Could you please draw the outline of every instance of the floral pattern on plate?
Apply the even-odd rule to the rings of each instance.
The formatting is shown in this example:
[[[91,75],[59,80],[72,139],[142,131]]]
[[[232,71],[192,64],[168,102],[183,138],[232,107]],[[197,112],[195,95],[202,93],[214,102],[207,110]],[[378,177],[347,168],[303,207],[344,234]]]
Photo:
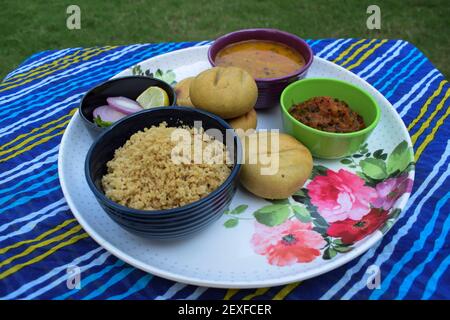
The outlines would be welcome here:
[[[413,181],[408,174],[414,167],[412,148],[408,146],[407,142],[403,140],[389,155],[380,149],[370,153],[365,143],[358,153],[340,160],[345,167],[336,171],[321,165],[314,166],[309,183],[288,199],[277,200],[253,212],[254,226],[254,233],[251,239],[251,244],[255,253],[266,257],[267,262],[272,265],[281,266],[311,262],[320,256],[325,260],[329,260],[340,254],[351,251],[354,244],[378,230],[384,233],[390,228],[400,213],[400,209],[394,207],[397,201],[402,195],[411,192]],[[223,225],[228,228],[236,227],[241,220],[250,218],[240,216],[249,206],[241,205],[224,213],[230,217]]]

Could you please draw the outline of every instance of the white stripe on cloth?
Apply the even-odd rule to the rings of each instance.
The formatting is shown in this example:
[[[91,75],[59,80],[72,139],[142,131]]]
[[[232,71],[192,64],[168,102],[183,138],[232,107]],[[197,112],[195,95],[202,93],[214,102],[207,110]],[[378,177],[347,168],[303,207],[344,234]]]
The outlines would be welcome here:
[[[375,65],[379,65],[381,61],[382,61],[388,56],[392,53],[391,52],[398,48],[403,42],[402,40],[397,40],[395,44],[390,48],[381,56],[377,58],[368,65],[361,71],[357,74],[361,77],[363,77],[363,74],[372,69]]]
[[[62,198],[57,201],[50,204],[39,210],[32,213],[26,215],[22,217],[1,225],[0,228],[0,232],[1,232],[7,229],[11,226],[15,224],[28,221],[34,218],[44,214],[57,207],[61,205],[66,204],[65,198]]]
[[[372,69],[371,73],[369,75],[361,77],[364,78],[366,80],[370,78],[379,72],[386,64],[394,59],[399,55],[401,51],[407,44],[407,42],[403,42],[403,44],[399,47],[397,49],[389,58],[385,59],[382,63],[378,64],[376,68]]]
[[[9,232],[6,234],[2,236],[0,236],[0,242],[11,238],[17,236],[25,234],[32,231],[39,223],[49,218],[54,216],[59,213],[62,212],[69,210],[68,206],[64,205],[53,210],[44,215],[40,215],[38,219],[30,221],[13,232]]]
[[[21,299],[31,299],[36,297],[50,290],[68,279],[67,270],[70,266],[78,266],[82,263],[98,253],[105,250],[101,247],[98,247],[79,257],[75,259],[71,262],[61,266],[53,269],[49,272],[38,278],[21,286],[21,287],[5,296],[0,298],[5,300],[16,299],[21,295],[25,293],[31,289],[41,284],[62,272],[65,273],[57,279],[46,286],[39,289],[35,291],[26,297]],[[89,268],[103,264],[110,255],[108,252],[105,252],[87,265],[80,267],[81,272],[88,270]]]
[[[353,40],[354,39],[347,39],[336,47],[325,56],[322,58],[327,59],[328,59],[334,54],[338,51],[346,44]],[[321,52],[320,54],[322,54]]]
[[[187,285],[180,283],[176,283],[172,286],[162,295],[157,296],[154,300],[165,300],[170,299],[174,296],[181,290],[187,286]]]
[[[324,47],[321,51],[316,54],[314,54],[320,57],[326,52],[332,48],[336,46],[340,43],[345,41],[344,39],[340,39],[338,40],[332,41],[331,43]],[[351,39],[346,40],[348,41]]]
[[[65,71],[52,76],[46,77],[34,84],[29,86],[23,86],[23,88],[18,91],[12,92],[10,94],[2,95],[0,98],[0,105],[2,105],[27,95],[31,94],[34,90],[50,84],[54,82],[83,72],[94,67],[98,67],[108,62],[116,60],[120,58],[124,55],[128,53],[137,50],[144,45],[132,45],[114,53],[115,54],[110,54],[100,59],[97,59],[83,63],[73,68],[69,68]]]
[[[415,93],[418,89],[423,87],[424,82],[428,80],[428,78],[432,76],[434,73],[439,72],[435,69],[434,69],[431,71],[411,88],[411,89],[408,93],[403,95],[402,98],[393,104],[394,108],[397,109],[406,101],[410,99],[411,95]]]
[[[25,72],[31,69],[39,66],[48,62],[56,59],[67,54],[68,52],[73,51],[79,50],[82,48],[70,48],[66,49],[60,50],[49,55],[43,57],[31,63],[22,66],[17,68],[13,71],[9,73],[7,77],[5,78],[6,80],[17,74]]]
[[[426,94],[430,86],[437,78],[441,77],[441,76],[438,72],[438,74],[429,81],[428,81],[426,85],[422,87],[422,90],[402,109],[400,113],[399,113],[401,117],[404,117],[411,108],[414,103],[415,103]]]
[[[9,170],[1,174],[5,179],[0,180],[0,184],[3,184],[17,178],[21,176],[29,173],[45,164],[51,163],[57,161],[57,155],[53,155],[48,157],[43,161],[39,162],[41,159],[58,151],[59,144],[51,149],[41,154],[29,161],[24,162]],[[27,165],[32,165],[23,171],[22,168],[29,166]],[[12,173],[16,173],[8,177],[7,176]]]
[[[57,113],[67,108],[68,105],[78,103],[80,98],[83,96],[83,93],[79,93],[68,97],[68,98],[63,101],[59,103],[55,104],[32,114],[26,117],[24,117],[8,126],[3,127],[0,131],[0,138],[11,134],[25,126],[35,123],[48,118]],[[35,119],[29,120],[32,118],[41,114],[45,114],[45,116]],[[59,106],[63,107],[57,108]]]

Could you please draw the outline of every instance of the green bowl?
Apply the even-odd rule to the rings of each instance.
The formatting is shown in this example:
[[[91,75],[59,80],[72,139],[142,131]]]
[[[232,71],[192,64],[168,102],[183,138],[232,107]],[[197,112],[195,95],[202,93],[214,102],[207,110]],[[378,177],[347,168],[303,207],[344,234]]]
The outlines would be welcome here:
[[[326,159],[336,159],[350,155],[358,151],[360,147],[378,124],[381,112],[380,108],[372,96],[362,89],[349,83],[339,80],[328,78],[309,78],[294,82],[285,88],[281,95],[280,100],[284,130],[304,144],[311,152],[313,156]],[[318,96],[330,96],[345,101],[349,106],[353,110],[362,116],[367,127],[359,131],[348,133],[335,133],[322,131],[308,126],[295,119],[288,111],[293,105]]]

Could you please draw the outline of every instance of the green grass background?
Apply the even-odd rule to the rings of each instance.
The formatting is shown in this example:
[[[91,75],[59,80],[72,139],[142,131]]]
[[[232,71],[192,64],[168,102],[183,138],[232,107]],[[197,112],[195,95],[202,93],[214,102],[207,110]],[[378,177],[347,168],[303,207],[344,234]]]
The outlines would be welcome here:
[[[212,39],[227,32],[243,28],[256,27],[274,27],[294,33],[304,38],[374,38],[403,39],[409,41],[425,53],[435,66],[448,77],[450,70],[448,58],[450,43],[450,0],[411,0],[407,1],[381,0],[371,1],[357,0],[327,1],[321,0],[300,1],[290,0],[157,0],[115,0],[105,1],[83,0],[58,1],[26,0],[0,0],[0,80],[15,68],[25,59],[32,54],[43,50],[100,45],[111,45],[173,41],[188,41]],[[382,19],[381,30],[367,30],[366,25],[366,9],[371,3],[380,6]],[[66,7],[71,4],[78,4],[81,9],[81,30],[67,30],[66,25]]]

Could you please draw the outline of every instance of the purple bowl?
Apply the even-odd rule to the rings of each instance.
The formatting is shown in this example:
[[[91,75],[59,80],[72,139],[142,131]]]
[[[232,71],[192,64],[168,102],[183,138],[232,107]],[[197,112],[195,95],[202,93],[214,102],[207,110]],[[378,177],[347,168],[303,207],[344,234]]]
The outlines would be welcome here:
[[[208,50],[208,59],[212,66],[215,66],[215,58],[218,52],[225,47],[233,43],[249,40],[262,40],[278,42],[285,44],[296,50],[302,55],[306,62],[304,66],[293,73],[283,77],[275,78],[271,78],[255,79],[258,89],[258,98],[255,107],[257,109],[269,108],[275,106],[279,101],[281,93],[286,86],[295,81],[304,78],[313,60],[313,53],[309,45],[302,39],[292,34],[275,29],[269,29],[262,28],[258,29],[248,29],[236,31],[222,36],[215,40]]]

